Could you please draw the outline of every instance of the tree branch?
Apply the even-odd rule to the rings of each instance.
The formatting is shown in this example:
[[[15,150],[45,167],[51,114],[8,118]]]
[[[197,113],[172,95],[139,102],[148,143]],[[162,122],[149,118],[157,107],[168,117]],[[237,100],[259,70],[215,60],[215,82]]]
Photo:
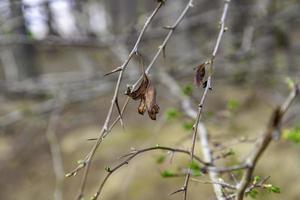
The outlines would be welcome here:
[[[79,193],[77,199],[80,200],[83,198],[84,194],[84,190],[86,185],[87,177],[91,164],[91,162],[96,151],[106,135],[113,111],[114,108],[116,104],[115,103],[118,96],[120,86],[123,76],[125,70],[129,62],[133,56],[137,53],[140,42],[146,30],[156,14],[163,4],[162,2],[159,2],[156,7],[147,20],[144,25],[134,46],[128,57],[125,61],[121,66],[120,69],[121,69],[118,78],[118,80],[115,87],[114,94],[112,98],[108,113],[107,114],[105,122],[100,132],[100,135],[93,147],[91,151],[88,153],[84,159],[84,162],[80,163],[72,172],[66,175],[67,176],[71,176],[76,175],[76,173],[80,170],[85,167],[84,175],[83,176]]]
[[[249,167],[245,172],[239,184],[238,185],[238,189],[236,195],[235,200],[242,200],[244,197],[245,192],[248,186],[251,181],[253,173],[258,161],[266,149],[268,147],[274,136],[274,134],[280,134],[280,125],[283,117],[286,112],[297,95],[299,95],[300,88],[300,84],[296,85],[292,91],[286,99],[281,106],[279,106],[274,110],[269,122],[269,124],[266,131],[263,135],[257,142],[251,155],[247,158],[246,163]]]
[[[56,104],[50,117],[47,130],[46,133],[46,137],[50,148],[52,159],[54,173],[56,178],[56,182],[54,194],[54,199],[57,200],[62,200],[63,198],[63,191],[62,193],[63,187],[64,173],[62,157],[60,151],[59,142],[58,144],[58,139],[55,133],[60,117],[60,114],[63,108],[64,102],[63,95],[60,91],[59,95],[58,93],[56,99],[55,105]]]
[[[128,164],[132,159],[141,154],[144,153],[151,151],[158,150],[170,151],[172,152],[181,153],[189,155],[191,154],[191,152],[186,150],[168,147],[158,146],[154,147],[145,148],[140,150],[135,150],[128,154],[122,157],[126,157],[126,159],[122,162],[120,163],[116,166],[110,169],[107,169],[107,174],[104,178],[99,187],[97,192],[95,194],[91,199],[94,200],[96,200],[100,195],[106,183],[111,175],[116,171],[123,166]],[[205,165],[208,163],[203,162],[200,158],[194,155],[193,154],[193,158],[199,162]]]
[[[212,163],[211,151],[209,147],[207,133],[205,129],[201,123],[200,125],[200,122],[202,115],[203,108],[209,89],[211,89],[211,83],[213,67],[213,63],[217,53],[223,34],[225,31],[225,21],[230,1],[231,0],[225,0],[224,8],[220,22],[220,29],[216,43],[212,53],[212,56],[208,63],[210,64],[209,69],[209,75],[208,77],[206,86],[198,107],[198,111],[195,123],[193,127],[193,135],[191,151],[191,155],[195,154],[194,153],[195,144],[198,132],[201,140],[202,151],[206,162]],[[214,189],[216,196],[218,200],[225,200],[222,190],[221,186],[217,184],[214,184]],[[183,187],[185,188],[184,200],[186,200],[186,195],[189,181],[190,177],[190,173],[189,172],[186,176],[185,182]],[[209,171],[210,178],[213,182],[217,182],[218,181],[217,174],[216,172]],[[193,161],[193,157],[191,157],[191,161]]]

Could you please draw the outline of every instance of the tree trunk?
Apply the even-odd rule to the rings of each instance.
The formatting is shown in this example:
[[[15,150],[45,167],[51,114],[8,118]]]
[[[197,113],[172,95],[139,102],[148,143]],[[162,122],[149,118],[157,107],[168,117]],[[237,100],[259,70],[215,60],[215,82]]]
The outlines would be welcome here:
[[[18,70],[18,80],[23,80],[29,78],[33,78],[37,77],[39,73],[35,62],[36,52],[35,46],[31,44],[18,44],[12,47],[12,52],[15,59]],[[11,7],[11,17],[15,18],[18,17],[22,19],[19,22],[18,27],[15,29],[14,34],[24,36],[28,35],[28,31],[26,27],[25,22],[24,16],[22,10],[22,4],[18,3],[13,3],[16,1],[11,0],[10,9]]]

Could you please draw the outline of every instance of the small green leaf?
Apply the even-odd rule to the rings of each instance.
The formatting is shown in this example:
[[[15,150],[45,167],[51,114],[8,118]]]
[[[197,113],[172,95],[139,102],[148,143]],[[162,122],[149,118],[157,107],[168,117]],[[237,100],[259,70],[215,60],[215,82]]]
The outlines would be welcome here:
[[[165,111],[165,116],[167,120],[170,120],[178,118],[180,116],[180,112],[176,109],[174,108],[170,108]]]
[[[188,169],[197,170],[201,170],[201,168],[197,163],[193,161],[194,162],[190,162],[188,166],[190,168]]]
[[[281,191],[279,187],[273,186],[272,186],[270,190],[272,191],[270,192],[276,193],[280,193]]]
[[[256,199],[257,195],[258,195],[258,191],[254,189],[252,190],[247,193],[246,194],[247,197],[249,195],[251,198]]]
[[[239,106],[239,102],[237,100],[233,99],[229,100],[228,99],[227,105],[227,109],[230,111],[236,111],[237,110]]]
[[[258,183],[261,179],[261,177],[259,176],[255,176],[253,181],[253,185],[254,184]]]
[[[192,122],[184,122],[182,125],[183,129],[188,130],[192,130],[194,123]]]
[[[183,94],[188,96],[192,94],[193,90],[193,86],[190,84],[186,84],[188,85],[185,85],[182,89]]]
[[[202,174],[201,169],[201,168],[196,162],[192,162],[190,163],[189,163],[188,167],[191,171],[191,174],[194,176],[200,176]]]
[[[174,173],[168,170],[164,170],[166,171],[161,172],[161,176],[164,178],[174,177],[176,175]]]
[[[160,164],[164,162],[166,158],[164,155],[160,155],[156,160],[156,163]]]
[[[266,188],[267,188],[268,192],[273,193],[280,193],[281,191],[282,190],[278,187],[271,184],[267,184],[263,186]]]
[[[297,127],[291,129],[287,129],[283,131],[283,137],[284,139],[289,140],[295,143],[298,143],[299,145],[300,141],[300,127],[295,126]]]

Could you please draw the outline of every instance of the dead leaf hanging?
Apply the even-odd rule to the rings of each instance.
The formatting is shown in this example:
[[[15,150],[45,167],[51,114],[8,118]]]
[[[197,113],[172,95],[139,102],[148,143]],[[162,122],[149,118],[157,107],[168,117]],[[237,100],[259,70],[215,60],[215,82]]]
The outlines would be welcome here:
[[[204,63],[199,65],[195,68],[196,70],[194,78],[194,81],[197,87],[198,87],[202,84],[205,74],[205,66],[206,64]]]
[[[143,115],[146,110],[145,98],[143,97],[142,96],[138,109],[138,113],[142,115]]]
[[[159,107],[156,103],[156,90],[154,86],[150,80],[147,88],[145,96],[146,104],[147,109],[149,117],[153,120],[156,120],[156,115],[159,111]]]
[[[149,116],[152,120],[156,120],[156,115],[159,111],[159,107],[156,102],[156,90],[154,86],[150,80],[148,78],[146,74],[144,74],[143,77],[143,79],[141,83],[137,89],[131,92],[132,91],[127,91],[126,94],[134,100],[140,100],[140,103],[138,107],[138,113],[142,115],[144,114],[147,109],[147,111]]]
[[[137,89],[131,92],[132,91],[127,91],[126,94],[127,95],[133,99],[133,100],[137,100],[142,98],[145,95],[147,87],[148,87],[149,81],[145,73],[143,76],[143,79],[141,83]]]

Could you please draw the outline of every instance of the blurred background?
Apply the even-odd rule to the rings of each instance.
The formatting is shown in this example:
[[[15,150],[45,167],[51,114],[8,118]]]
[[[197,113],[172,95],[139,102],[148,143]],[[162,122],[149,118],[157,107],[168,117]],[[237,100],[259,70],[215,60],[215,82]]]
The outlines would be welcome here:
[[[63,175],[78,166],[76,161],[82,159],[91,148],[94,143],[88,139],[97,137],[104,122],[113,93],[117,75],[103,76],[109,71],[122,64],[130,52],[145,21],[156,5],[156,0],[0,0],[0,199],[6,200],[59,199],[75,199],[80,185],[81,171],[77,176],[65,179]],[[209,95],[203,120],[209,132],[212,144],[217,144],[213,154],[220,157],[220,164],[237,163],[245,158],[256,136],[263,132],[273,108],[282,101],[289,91],[288,84],[291,80],[300,81],[300,2],[296,0],[232,0],[226,22],[228,29],[222,41],[220,50],[215,62],[213,90]],[[166,58],[160,57],[149,74],[157,89],[157,101],[160,107],[160,112],[156,121],[152,121],[148,117],[137,114],[138,102],[131,102],[124,116],[125,130],[118,123],[97,152],[88,181],[86,194],[88,199],[97,189],[105,173],[105,167],[117,165],[119,156],[126,154],[133,148],[141,148],[158,145],[180,147],[186,149],[190,147],[191,126],[192,122],[180,111],[180,104],[170,93],[170,89],[160,81],[161,70],[169,74],[183,90],[182,95],[190,95],[196,109],[202,90],[193,86],[194,67],[203,62],[210,56],[218,33],[218,23],[223,7],[223,0],[195,0],[194,5],[173,35],[166,48]],[[152,152],[137,158],[112,176],[104,189],[103,199],[110,200],[122,199],[143,200],[181,199],[181,195],[168,195],[183,185],[184,177],[162,178],[160,173],[166,170],[180,171],[190,159],[179,155],[171,156],[162,152]],[[255,174],[263,177],[270,176],[269,182],[281,188],[281,194],[273,194],[263,191],[258,194],[257,199],[283,199],[296,200],[300,198],[299,186],[300,182],[300,145],[285,138],[272,144],[260,161]],[[188,1],[184,0],[169,0],[160,10],[145,35],[139,49],[147,66],[167,33],[163,27],[174,23]],[[138,59],[134,58],[129,64],[122,83],[120,98],[121,106],[125,99],[126,84],[133,84],[140,73]],[[294,130],[300,134],[300,105],[298,99],[290,110],[283,126],[284,130]],[[188,199],[214,199],[211,186],[192,182]],[[222,157],[228,151],[233,152],[226,159]],[[197,147],[197,155],[201,155],[201,150]],[[207,180],[207,176],[202,175],[200,179]],[[55,198],[54,190],[59,185]]]

